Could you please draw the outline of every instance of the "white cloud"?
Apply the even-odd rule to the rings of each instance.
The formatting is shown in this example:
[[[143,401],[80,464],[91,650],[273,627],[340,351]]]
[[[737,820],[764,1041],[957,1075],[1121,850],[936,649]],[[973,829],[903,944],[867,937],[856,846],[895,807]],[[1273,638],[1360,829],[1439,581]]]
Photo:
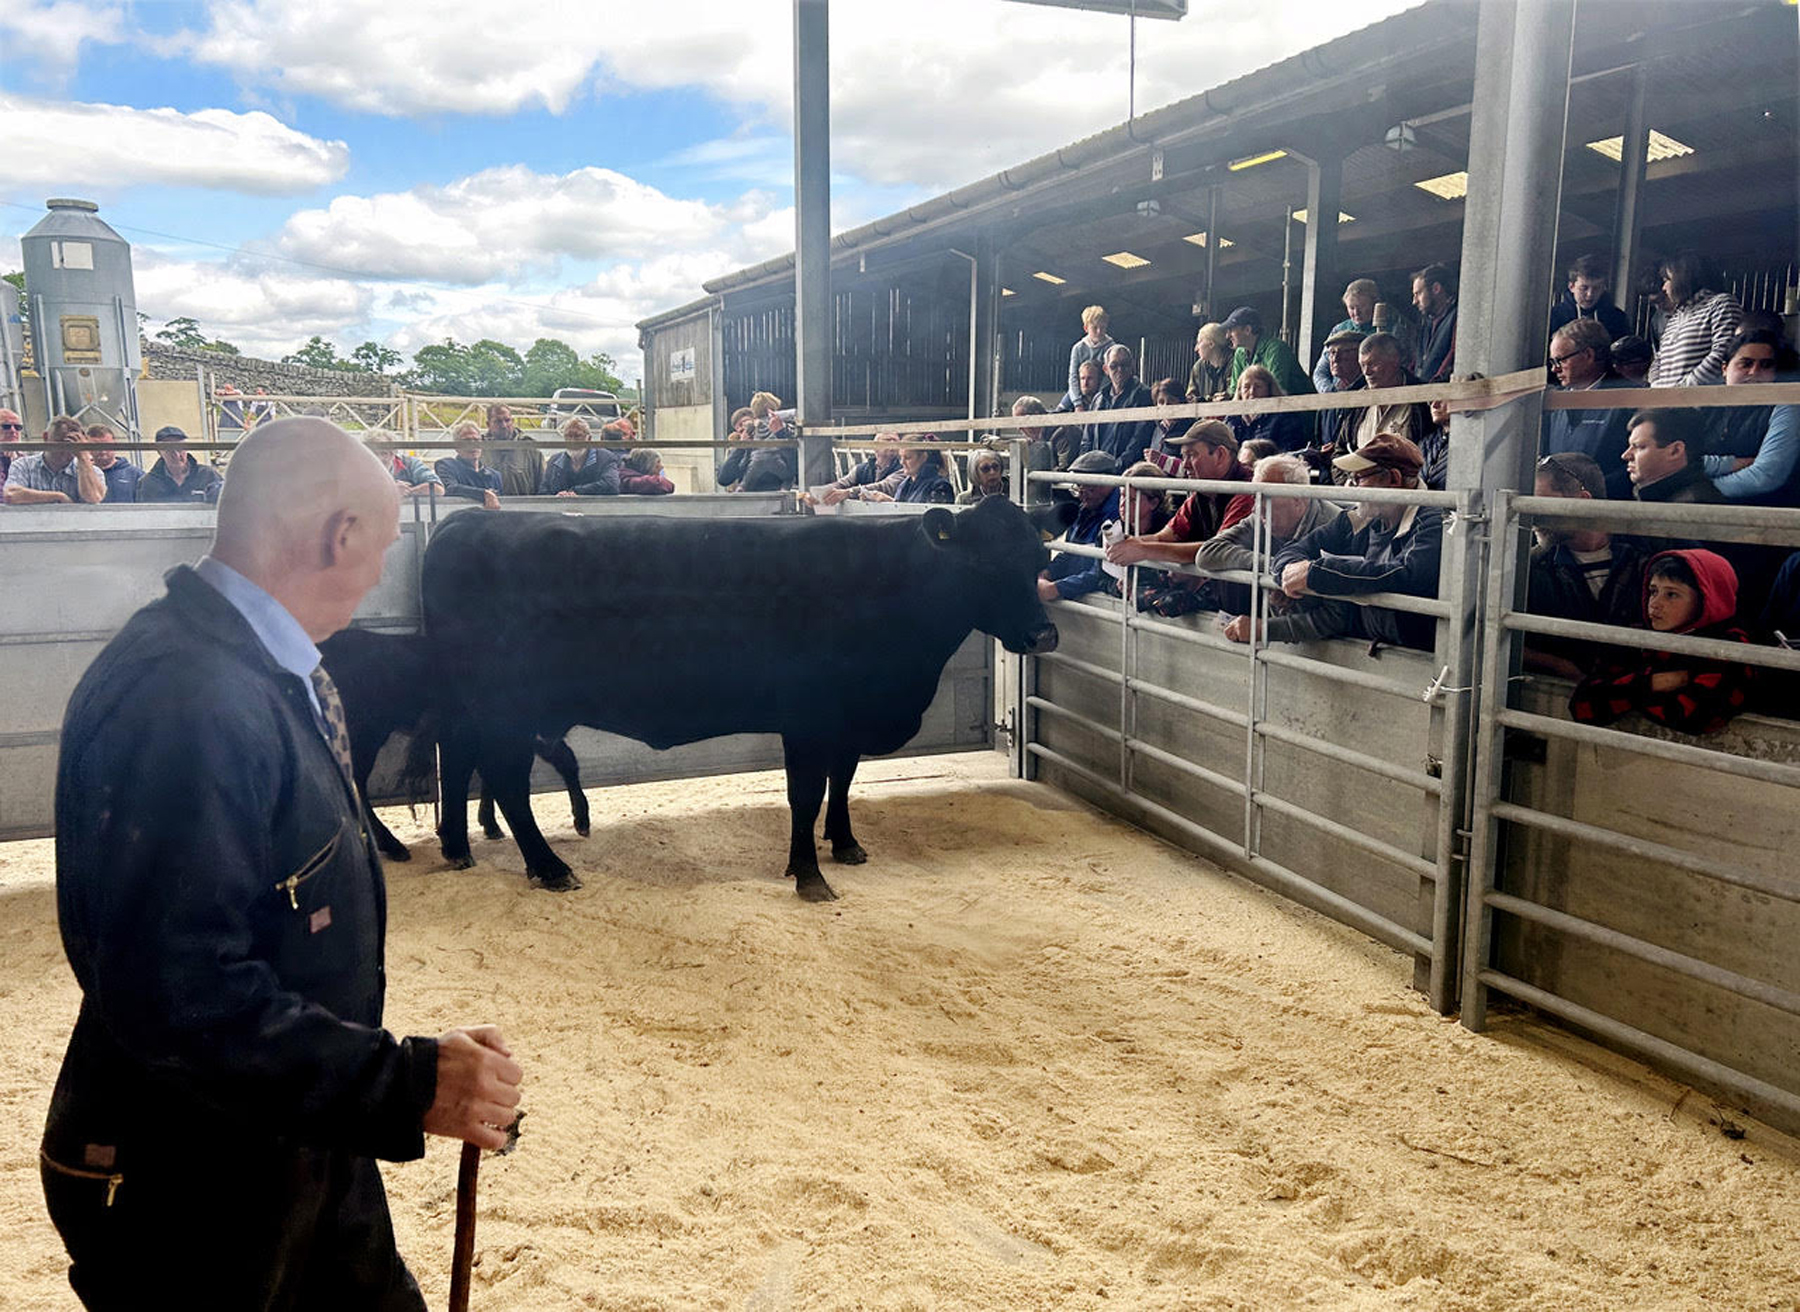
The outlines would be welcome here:
[[[181,259],[139,244],[132,249],[137,307],[158,325],[178,317],[193,317],[207,336],[227,340],[248,354],[278,358],[315,334],[343,340],[368,319],[375,300],[373,291],[355,282],[274,268],[255,269],[241,259],[226,262]]]
[[[109,190],[136,183],[200,187],[263,194],[289,194],[311,190],[340,178],[348,167],[349,151],[344,142],[320,140],[291,129],[266,113],[206,109],[185,113],[168,108],[141,109],[117,105],[35,99],[0,91],[0,117],[6,136],[4,175],[7,183]]]
[[[764,258],[780,245],[768,222],[777,213],[769,196],[753,191],[725,205],[675,198],[613,170],[586,167],[561,175],[540,174],[520,165],[490,169],[443,185],[368,196],[340,196],[323,209],[306,209],[290,217],[278,236],[277,246],[285,255],[376,278],[423,279],[468,286],[554,271],[564,259],[607,261],[707,247],[730,250],[747,259]]]
[[[123,9],[115,4],[89,5],[72,0],[10,0],[0,8],[0,49],[28,51],[30,62],[37,71],[64,72],[75,64],[81,45],[87,42],[110,44],[122,40]]]

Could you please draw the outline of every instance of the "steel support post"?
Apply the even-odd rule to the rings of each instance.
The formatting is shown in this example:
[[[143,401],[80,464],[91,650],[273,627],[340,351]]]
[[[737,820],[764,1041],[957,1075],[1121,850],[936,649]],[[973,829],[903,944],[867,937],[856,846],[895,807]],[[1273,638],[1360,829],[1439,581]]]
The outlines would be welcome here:
[[[998,333],[1000,290],[999,256],[993,237],[984,233],[976,243],[974,340],[971,345],[975,370],[975,418],[997,414],[1001,386],[998,346]]]
[[[1574,0],[1480,0],[1469,156],[1469,186],[1461,260],[1456,369],[1493,377],[1544,363],[1552,281],[1542,265],[1556,247],[1574,34]],[[1482,526],[1491,553],[1516,550],[1510,535],[1494,532],[1496,502],[1501,492],[1531,488],[1542,414],[1541,393],[1494,409],[1452,418],[1448,490],[1472,492],[1454,530],[1469,535]],[[1497,844],[1476,840],[1481,869],[1472,856],[1456,883],[1462,905],[1436,908],[1436,922],[1465,920],[1462,949],[1465,980],[1485,967],[1486,913],[1479,891],[1495,882]],[[1447,599],[1455,603],[1451,649],[1462,652],[1467,670],[1452,670],[1450,687],[1466,686],[1474,666],[1476,620],[1483,591],[1483,554],[1465,537]],[[1499,736],[1488,734],[1473,767],[1464,753],[1443,761],[1445,791],[1441,801],[1461,829],[1466,828],[1472,774],[1498,771]],[[1482,667],[1484,687],[1455,697],[1462,724],[1448,739],[1466,743],[1472,702],[1479,696],[1482,714],[1505,705],[1514,671],[1510,662]],[[1512,585],[1522,586],[1524,571],[1517,570]]]
[[[795,266],[797,418],[802,432],[800,457],[802,486],[813,486],[833,479],[831,450],[826,431],[832,416],[831,371],[835,343],[830,282],[830,251],[829,32],[827,0],[794,0],[796,262]]]
[[[1310,372],[1335,312],[1338,266],[1337,217],[1341,210],[1343,173],[1342,157],[1334,154],[1308,163],[1306,234],[1296,352],[1304,369]]]
[[[1622,144],[1620,184],[1617,192],[1613,230],[1614,260],[1612,288],[1615,303],[1635,320],[1633,282],[1636,275],[1635,262],[1641,222],[1641,198],[1647,163],[1648,130],[1646,104],[1648,69],[1642,62],[1633,68]]]

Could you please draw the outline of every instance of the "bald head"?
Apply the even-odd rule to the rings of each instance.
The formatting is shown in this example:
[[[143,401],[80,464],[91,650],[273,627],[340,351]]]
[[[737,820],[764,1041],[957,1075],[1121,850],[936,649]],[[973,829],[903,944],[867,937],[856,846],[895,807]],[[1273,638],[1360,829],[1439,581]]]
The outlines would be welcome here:
[[[219,498],[213,556],[268,591],[289,610],[316,641],[344,626],[365,593],[378,581],[384,553],[397,535],[398,489],[381,461],[345,431],[322,418],[285,418],[259,426],[234,450]]]

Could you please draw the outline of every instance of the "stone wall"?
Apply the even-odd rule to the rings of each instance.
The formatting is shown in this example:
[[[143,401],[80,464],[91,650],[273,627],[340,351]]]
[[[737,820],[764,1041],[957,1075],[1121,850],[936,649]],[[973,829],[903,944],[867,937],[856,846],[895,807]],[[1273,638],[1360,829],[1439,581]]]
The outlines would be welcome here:
[[[228,383],[249,394],[261,387],[271,394],[318,396],[388,396],[398,394],[398,383],[370,372],[324,370],[204,350],[186,349],[152,341],[145,343],[144,355],[151,380],[193,380],[196,367],[205,367],[213,384]]]

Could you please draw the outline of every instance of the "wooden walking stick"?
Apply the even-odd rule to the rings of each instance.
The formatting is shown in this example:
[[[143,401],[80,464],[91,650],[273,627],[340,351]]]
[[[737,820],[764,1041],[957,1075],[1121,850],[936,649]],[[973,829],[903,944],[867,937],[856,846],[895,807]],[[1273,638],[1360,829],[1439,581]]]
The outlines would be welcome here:
[[[464,1143],[459,1162],[452,1267],[448,1312],[468,1312],[475,1234],[476,1200],[481,1151],[476,1144]],[[508,1154],[517,1144],[523,1114],[521,1110],[507,1127],[507,1143],[495,1155]]]

